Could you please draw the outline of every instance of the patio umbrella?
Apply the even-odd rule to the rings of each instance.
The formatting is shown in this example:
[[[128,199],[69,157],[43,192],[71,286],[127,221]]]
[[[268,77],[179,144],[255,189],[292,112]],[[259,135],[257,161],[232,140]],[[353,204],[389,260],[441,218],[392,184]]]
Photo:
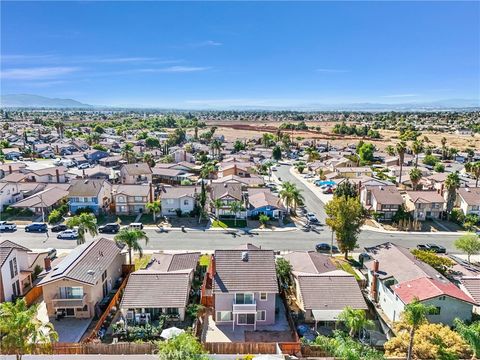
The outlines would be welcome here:
[[[180,334],[185,332],[185,331],[176,327],[173,327],[163,330],[160,336],[165,339],[167,339],[167,340],[176,336]]]

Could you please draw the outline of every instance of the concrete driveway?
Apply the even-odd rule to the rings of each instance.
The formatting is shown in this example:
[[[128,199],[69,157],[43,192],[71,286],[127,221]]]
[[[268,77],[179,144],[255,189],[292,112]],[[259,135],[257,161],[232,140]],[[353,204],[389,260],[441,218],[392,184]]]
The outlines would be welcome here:
[[[50,321],[53,325],[59,336],[58,342],[79,342],[87,329],[91,323],[91,319],[62,318],[62,319],[58,321],[54,318],[50,318]]]

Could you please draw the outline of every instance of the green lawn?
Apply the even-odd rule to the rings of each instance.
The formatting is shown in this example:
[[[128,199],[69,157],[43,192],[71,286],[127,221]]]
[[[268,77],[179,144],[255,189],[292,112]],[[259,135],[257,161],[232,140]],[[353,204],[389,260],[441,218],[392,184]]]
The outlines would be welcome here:
[[[339,260],[341,259],[336,259],[336,262],[335,260],[338,269],[341,269],[348,273],[352,274],[354,276],[356,280],[361,280],[360,276],[357,274],[352,266],[349,262],[344,260],[345,259]]]
[[[151,258],[151,255],[147,254],[149,255],[145,255],[141,258],[138,257],[134,258],[135,270],[144,269],[147,265],[149,262]]]
[[[212,227],[215,228],[243,228],[247,226],[247,224],[246,220],[241,219],[237,219],[236,222],[232,219],[224,219],[222,220],[214,220],[212,223]]]

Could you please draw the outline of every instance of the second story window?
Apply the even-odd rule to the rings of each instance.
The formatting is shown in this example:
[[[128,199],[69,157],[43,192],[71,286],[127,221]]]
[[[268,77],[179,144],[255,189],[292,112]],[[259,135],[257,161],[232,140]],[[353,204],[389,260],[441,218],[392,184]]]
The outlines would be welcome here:
[[[13,278],[18,275],[18,270],[16,258],[14,258],[9,261],[10,271],[11,278]]]
[[[239,293],[235,294],[235,304],[253,304],[255,303],[253,293]]]
[[[107,276],[107,270],[105,270],[102,275],[102,282],[104,282],[106,280]]]
[[[266,293],[260,293],[260,300],[262,301],[266,301],[268,296],[268,294]]]

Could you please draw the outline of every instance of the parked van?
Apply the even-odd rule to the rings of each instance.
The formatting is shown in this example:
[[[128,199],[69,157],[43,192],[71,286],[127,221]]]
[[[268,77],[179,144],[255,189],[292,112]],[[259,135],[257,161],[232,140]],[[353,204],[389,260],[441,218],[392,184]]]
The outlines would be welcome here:
[[[143,224],[141,223],[133,223],[129,224],[129,229],[135,229],[142,230],[143,228]]]

